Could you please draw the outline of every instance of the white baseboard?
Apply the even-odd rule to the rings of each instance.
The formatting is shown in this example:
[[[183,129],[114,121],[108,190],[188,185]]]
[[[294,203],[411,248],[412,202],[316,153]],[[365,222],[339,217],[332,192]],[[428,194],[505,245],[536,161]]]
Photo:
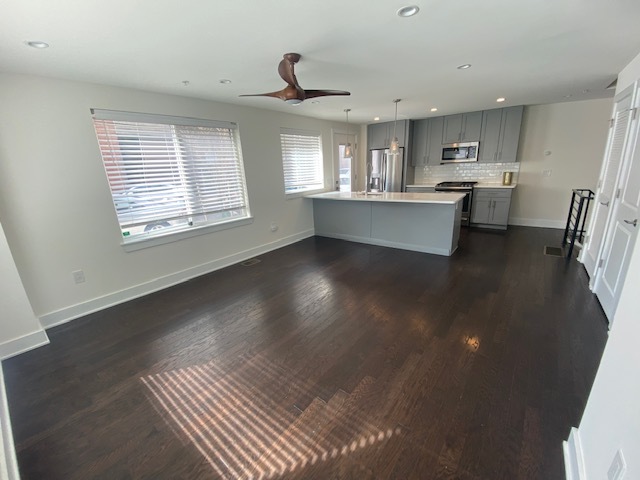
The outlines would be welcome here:
[[[5,480],[19,480],[20,478],[17,460],[15,454],[15,449],[12,432],[8,404],[6,396],[2,366],[0,361],[0,479]]]
[[[586,476],[579,432],[575,427],[572,427],[568,440],[563,443],[563,447],[565,468],[566,480],[586,480]]]
[[[273,242],[243,251],[181,271],[141,284],[56,311],[40,316],[40,322],[44,328],[50,328],[103,309],[161,290],[197,277],[223,268],[299,241],[314,235],[314,229],[309,229]]]
[[[0,360],[5,359],[50,343],[48,337],[44,330],[40,330],[15,339],[10,340],[0,344]]]
[[[517,218],[510,217],[508,221],[509,225],[522,226],[536,227],[543,228],[547,228],[564,229],[566,226],[566,221],[544,219],[528,218]]]

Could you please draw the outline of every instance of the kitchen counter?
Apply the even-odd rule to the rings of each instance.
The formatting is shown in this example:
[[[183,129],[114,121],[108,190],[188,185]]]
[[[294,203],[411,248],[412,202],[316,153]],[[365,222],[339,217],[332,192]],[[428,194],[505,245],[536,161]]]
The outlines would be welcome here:
[[[463,194],[453,193],[395,193],[372,194],[337,192],[329,192],[306,197],[313,201],[314,229],[316,235],[363,243],[449,256],[457,249],[460,231]]]
[[[473,186],[476,188],[497,188],[514,189],[517,185],[515,182],[510,185],[503,185],[500,183],[490,183],[480,182]],[[436,186],[440,182],[435,183],[431,182],[430,183],[420,184],[406,185],[407,188],[414,187],[427,187],[431,188]]]
[[[452,205],[460,201],[464,196],[463,194],[451,193],[426,193],[404,192],[369,193],[343,192],[326,192],[328,193],[315,194],[307,196],[306,198],[331,200],[354,201],[383,202],[416,203],[441,204],[447,204]]]
[[[513,189],[515,188],[517,184],[513,183],[510,185],[504,185],[500,183],[479,183],[475,185],[474,184],[474,188],[481,188],[502,189]]]

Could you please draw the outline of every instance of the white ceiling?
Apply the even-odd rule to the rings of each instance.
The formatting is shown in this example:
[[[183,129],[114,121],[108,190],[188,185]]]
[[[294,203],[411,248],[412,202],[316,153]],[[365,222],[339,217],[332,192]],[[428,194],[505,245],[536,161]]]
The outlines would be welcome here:
[[[498,107],[496,97],[506,97],[505,105],[550,103],[606,97],[614,93],[606,90],[617,74],[640,50],[640,0],[418,0],[316,0],[3,0],[0,21],[0,72],[24,73],[129,87],[295,113],[325,119],[344,120],[343,108],[351,108],[350,121],[371,124],[375,115],[390,121],[394,112],[393,98],[401,98],[398,118],[417,118]],[[295,71],[302,88],[349,90],[351,97],[325,97],[293,107],[277,99],[264,97],[238,98],[238,94],[277,91],[285,86],[276,70],[285,52],[297,52],[303,56]],[[400,18],[395,13],[400,7],[414,3],[422,9],[416,17]],[[51,47],[40,51],[25,45],[27,40],[43,40]],[[457,70],[456,65],[472,63],[469,70]],[[219,83],[220,78],[233,80],[228,86]],[[437,114],[428,110],[435,105]]]

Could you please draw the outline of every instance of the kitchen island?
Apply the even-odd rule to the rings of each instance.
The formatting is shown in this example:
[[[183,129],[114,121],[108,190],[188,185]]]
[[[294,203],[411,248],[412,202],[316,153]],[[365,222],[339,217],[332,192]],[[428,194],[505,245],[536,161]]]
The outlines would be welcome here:
[[[441,255],[449,256],[457,249],[461,222],[461,202],[465,195],[456,193],[403,193],[399,192],[376,194],[337,192],[330,192],[307,196],[313,200],[315,235]]]

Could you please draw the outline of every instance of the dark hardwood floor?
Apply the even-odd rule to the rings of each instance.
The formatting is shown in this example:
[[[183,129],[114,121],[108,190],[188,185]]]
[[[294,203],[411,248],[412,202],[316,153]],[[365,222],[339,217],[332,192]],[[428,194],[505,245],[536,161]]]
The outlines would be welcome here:
[[[464,230],[460,249],[450,258],[315,237],[262,256],[255,266],[237,265],[49,330],[51,344],[3,362],[20,470],[24,479],[207,479],[211,478],[314,479],[564,479],[561,443],[579,422],[607,339],[605,317],[587,286],[588,278],[580,263],[543,255],[543,246],[560,244],[561,231],[512,227],[506,234]]]

